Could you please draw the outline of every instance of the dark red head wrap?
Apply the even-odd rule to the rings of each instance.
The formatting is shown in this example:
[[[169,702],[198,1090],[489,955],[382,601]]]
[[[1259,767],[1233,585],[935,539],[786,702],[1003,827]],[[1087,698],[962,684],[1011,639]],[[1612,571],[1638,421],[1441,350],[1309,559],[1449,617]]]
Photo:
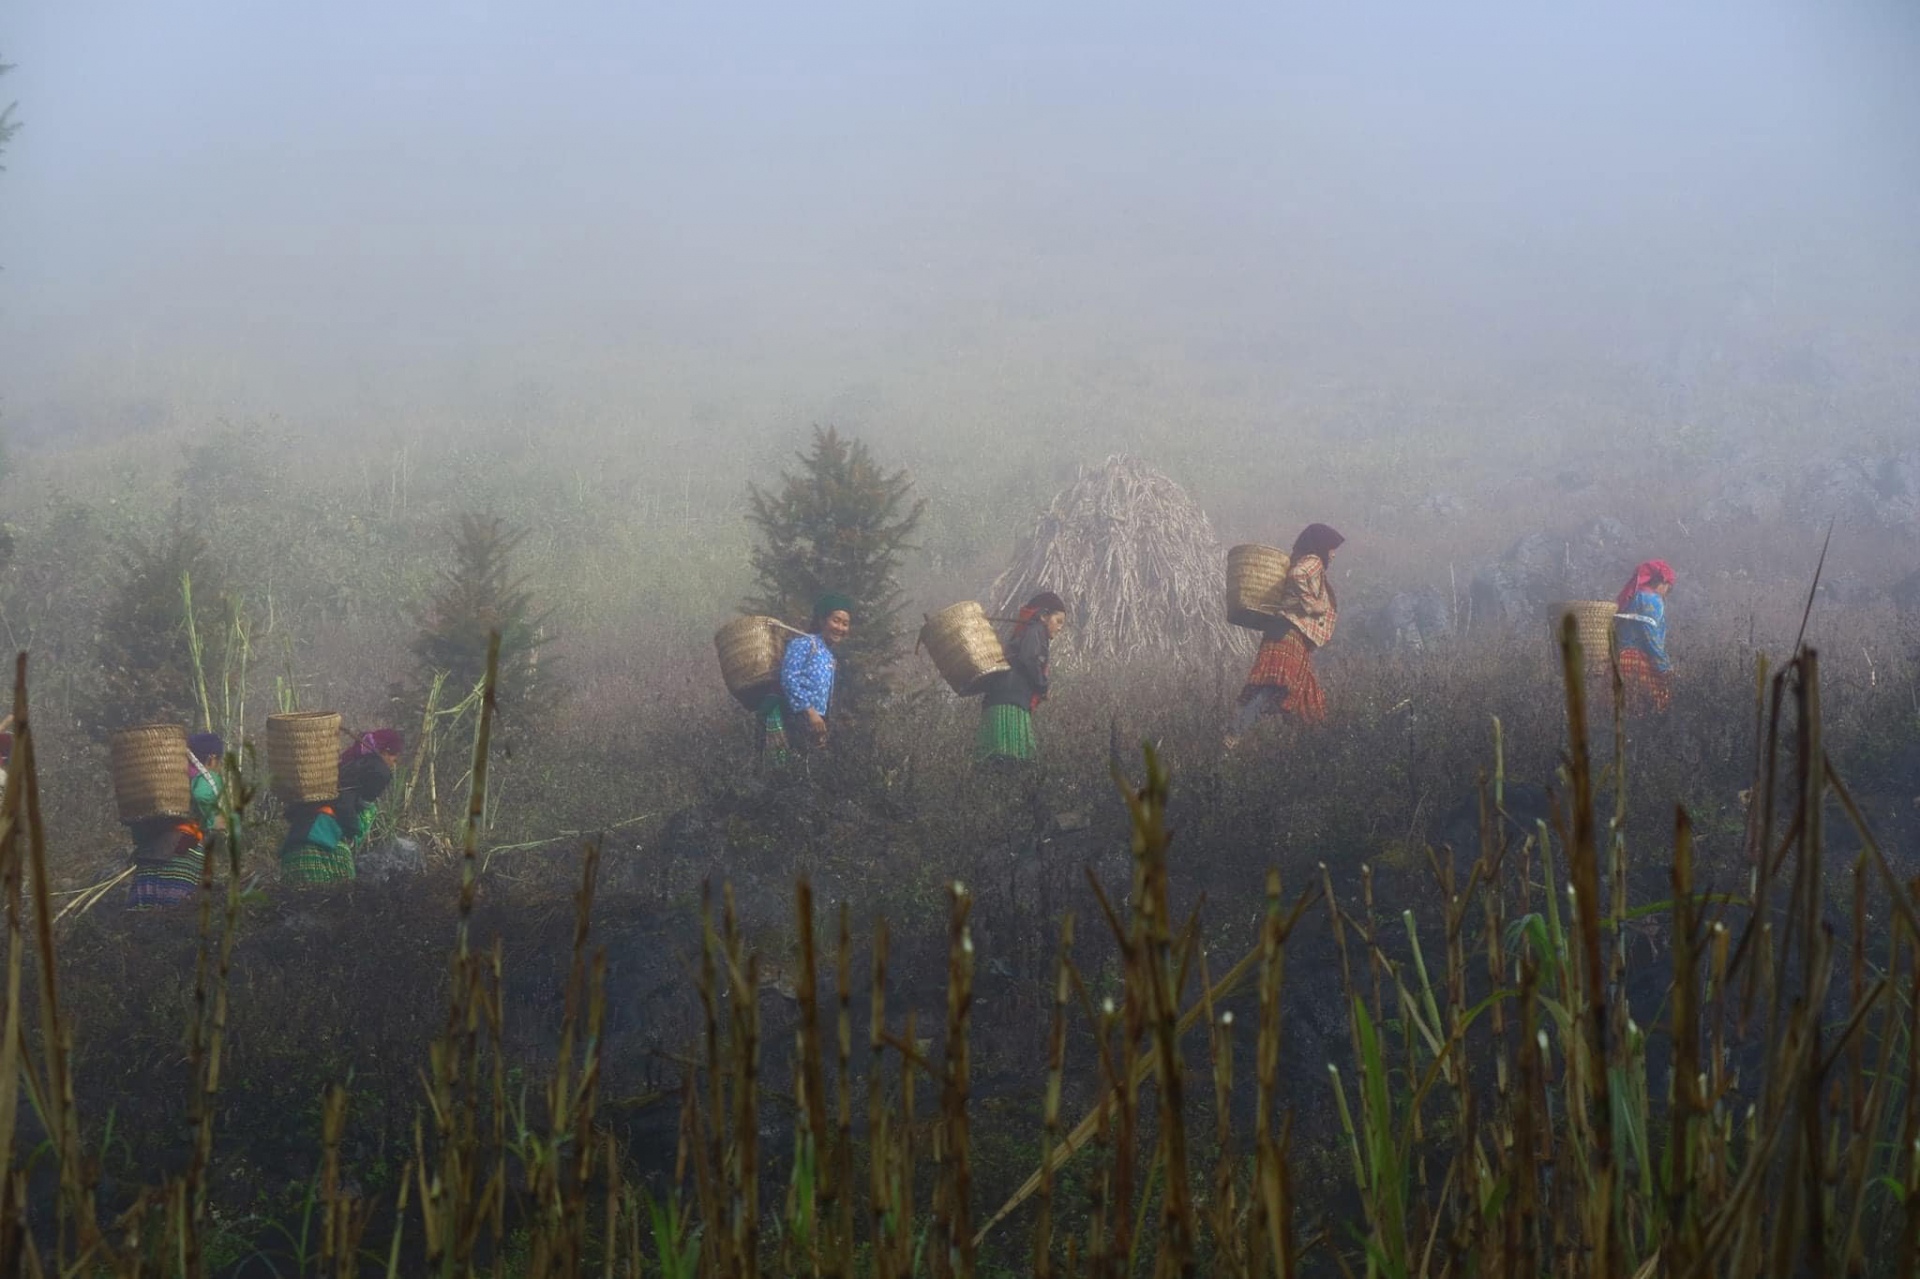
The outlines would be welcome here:
[[[1664,584],[1672,584],[1675,580],[1674,571],[1665,560],[1650,559],[1637,566],[1632,577],[1616,598],[1620,611],[1630,611],[1636,595],[1642,591]]]

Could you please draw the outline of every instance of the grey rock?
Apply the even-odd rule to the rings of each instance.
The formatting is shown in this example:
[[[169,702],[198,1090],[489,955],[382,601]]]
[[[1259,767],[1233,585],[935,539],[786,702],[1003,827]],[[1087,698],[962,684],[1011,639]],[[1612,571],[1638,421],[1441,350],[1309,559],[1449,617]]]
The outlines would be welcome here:
[[[1531,587],[1564,577],[1569,555],[1569,541],[1565,538],[1542,532],[1529,534],[1518,540],[1505,556],[1504,563],[1516,576],[1517,580]]]
[[[1633,564],[1638,561],[1635,533],[1619,520],[1604,516],[1585,528],[1570,545],[1565,598],[1593,598],[1613,591],[1615,582],[1624,581]]]
[[[357,854],[355,858],[355,878],[357,882],[379,884],[401,878],[423,874],[426,868],[424,853],[418,842],[404,837],[395,837],[373,845]]]
[[[1802,520],[1811,526],[1823,529],[1831,520],[1837,527],[1858,529],[1884,527],[1889,523],[1878,483],[1878,465],[1858,459],[1836,459],[1814,466],[1800,494],[1799,510]]]
[[[1367,612],[1359,620],[1359,629],[1365,641],[1375,647],[1389,651],[1418,652],[1431,648],[1451,633],[1451,602],[1444,593],[1434,588],[1423,588],[1415,591],[1395,593],[1385,604]]]
[[[1787,485],[1781,477],[1773,472],[1761,470],[1727,481],[1699,513],[1699,520],[1708,524],[1756,523],[1777,520],[1785,513],[1787,506]]]
[[[1617,519],[1603,517],[1570,534],[1538,532],[1519,539],[1497,563],[1480,567],[1472,574],[1468,590],[1468,611],[1463,621],[1476,629],[1534,623],[1543,618],[1547,607],[1558,601],[1612,593],[1616,579],[1622,580],[1635,559],[1635,531]]]
[[[1893,604],[1904,612],[1920,614],[1920,570],[1916,570],[1905,577],[1893,587],[1890,593]]]
[[[1886,593],[1871,584],[1855,572],[1842,570],[1825,574],[1819,584],[1817,597],[1821,602],[1844,608],[1860,607],[1880,603],[1886,598]]]
[[[1920,448],[1883,459],[1879,465],[1875,479],[1876,488],[1884,500],[1906,499],[1920,501]]]
[[[1493,565],[1480,571],[1473,576],[1468,589],[1468,621],[1473,629],[1498,628],[1518,624],[1534,613],[1536,608],[1526,582],[1513,568],[1505,565]]]
[[[1629,545],[1635,535],[1622,521],[1609,517],[1602,517],[1591,524],[1581,533],[1577,544],[1580,552],[1588,554],[1617,552]]]

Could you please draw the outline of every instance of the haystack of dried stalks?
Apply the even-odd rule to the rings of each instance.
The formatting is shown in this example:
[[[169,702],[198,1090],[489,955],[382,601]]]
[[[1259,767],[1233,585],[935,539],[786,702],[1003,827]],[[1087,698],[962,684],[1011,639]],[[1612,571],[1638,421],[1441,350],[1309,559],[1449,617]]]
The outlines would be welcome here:
[[[1059,494],[989,591],[999,615],[1010,616],[1038,590],[1056,590],[1069,605],[1071,626],[1055,647],[1056,655],[1071,659],[1134,657],[1153,653],[1191,655],[1250,651],[1248,641],[1224,620],[1224,553],[1204,512],[1177,483],[1135,458],[1117,454],[1093,471],[1083,468],[1075,483]]]

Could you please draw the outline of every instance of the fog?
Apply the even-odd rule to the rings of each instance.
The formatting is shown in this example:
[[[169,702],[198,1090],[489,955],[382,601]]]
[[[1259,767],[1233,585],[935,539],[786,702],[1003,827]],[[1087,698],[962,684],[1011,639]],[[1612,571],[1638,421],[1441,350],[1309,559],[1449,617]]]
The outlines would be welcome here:
[[[851,1273],[853,1219],[908,1273],[922,1246],[969,1274],[967,1223],[989,1226],[981,1273],[1020,1273],[1057,1221],[1056,1243],[1192,1269],[1188,1232],[1217,1271],[1271,1243],[1315,1274],[1403,1265],[1421,1236],[1481,1272],[1650,1271],[1662,1251],[1729,1274],[1763,1251],[1833,1275],[1900,1253],[1914,1171],[1901,936],[1920,857],[1920,10],[1918,0],[1478,0],[1139,7],[1121,0],[718,4],[551,0],[0,0],[0,104],[20,104],[0,176],[0,639],[21,658],[0,748],[11,991],[31,964],[33,1017],[9,1007],[0,1094],[44,1097],[5,1145],[0,1240],[28,1239],[58,1272],[141,1273],[176,1250],[194,1274],[306,1269],[317,1202],[328,1256],[390,1239],[397,1273],[453,1266],[612,1272],[621,1234],[732,1274],[732,1248]],[[991,1216],[1045,1149],[1066,1156],[1096,1136],[1037,1203]],[[874,1108],[827,1128],[826,1080]],[[820,1034],[833,949],[843,1052]],[[1821,1197],[1746,1193],[1814,1178]],[[1109,1085],[1150,1057],[1118,1109]]]
[[[902,420],[991,433],[1013,398],[1043,420],[1108,412],[1090,385],[1163,406],[1201,386],[1275,430],[1304,386],[1392,387],[1395,397],[1493,396],[1517,379],[1574,392],[1599,376],[1685,378],[1689,360],[1809,361],[1864,400],[1855,411],[1882,432],[1912,419],[1920,312],[1918,12],[1895,4],[1220,6],[1200,15],[1102,6],[760,6],[713,14],[689,6],[334,3],[318,7],[15,0],[0,28],[0,54],[18,66],[0,85],[24,122],[0,174],[0,333],[8,430],[26,440],[134,419],[188,421],[214,413],[378,423],[392,414],[482,413],[530,395],[554,415],[639,412],[642,434],[680,435],[694,412],[711,426],[761,433],[866,404],[877,436]]]

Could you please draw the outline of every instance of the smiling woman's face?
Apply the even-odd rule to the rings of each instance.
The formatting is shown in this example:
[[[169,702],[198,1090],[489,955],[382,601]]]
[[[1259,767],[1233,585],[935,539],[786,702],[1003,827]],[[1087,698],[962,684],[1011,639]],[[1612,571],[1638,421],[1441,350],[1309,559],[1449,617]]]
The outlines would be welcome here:
[[[844,640],[850,631],[851,623],[850,614],[845,610],[835,610],[822,618],[820,634],[830,646],[835,645]]]

